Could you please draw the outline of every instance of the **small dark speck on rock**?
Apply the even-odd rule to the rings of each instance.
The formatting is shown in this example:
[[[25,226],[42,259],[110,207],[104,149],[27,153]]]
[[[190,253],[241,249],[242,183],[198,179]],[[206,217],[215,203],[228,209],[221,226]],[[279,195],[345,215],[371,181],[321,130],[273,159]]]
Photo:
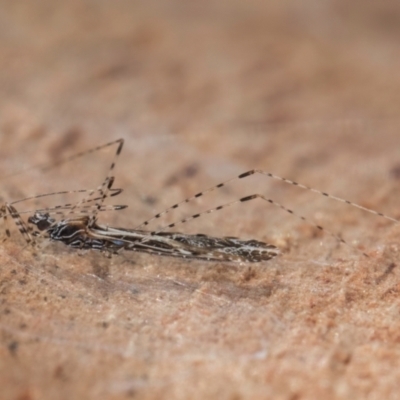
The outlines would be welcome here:
[[[19,345],[20,344],[16,341],[11,341],[13,342],[9,343],[8,348],[10,352],[12,355],[16,355]]]
[[[390,178],[397,180],[400,180],[400,163],[396,164],[390,169],[389,174]]]

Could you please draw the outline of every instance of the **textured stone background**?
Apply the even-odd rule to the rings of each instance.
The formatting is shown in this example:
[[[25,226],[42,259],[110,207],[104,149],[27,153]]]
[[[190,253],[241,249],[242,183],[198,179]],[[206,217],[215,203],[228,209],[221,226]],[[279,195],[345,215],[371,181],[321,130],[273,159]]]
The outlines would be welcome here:
[[[13,201],[33,194],[98,186],[112,158],[112,148],[47,172],[30,166],[56,161],[65,156],[124,136],[126,144],[116,170],[117,184],[126,190],[117,202],[130,205],[126,211],[101,216],[101,220],[132,227],[171,204],[250,168],[262,168],[400,218],[399,198],[400,142],[398,109],[400,102],[400,8],[397,1],[209,1],[38,1],[21,2],[1,0],[0,5],[0,179],[2,201]],[[107,259],[93,253],[80,253],[46,242],[35,249],[27,247],[11,222],[12,237],[0,247],[0,383],[2,399],[161,399],[204,399],[397,398],[400,375],[399,228],[394,224],[316,195],[263,178],[253,178],[209,196],[200,203],[169,216],[162,223],[256,192],[266,194],[349,241],[349,249],[307,224],[261,202],[234,207],[182,227],[181,231],[231,235],[268,241],[284,249],[283,256],[256,266],[193,262],[136,255]],[[78,200],[70,194],[16,205],[20,211]]]

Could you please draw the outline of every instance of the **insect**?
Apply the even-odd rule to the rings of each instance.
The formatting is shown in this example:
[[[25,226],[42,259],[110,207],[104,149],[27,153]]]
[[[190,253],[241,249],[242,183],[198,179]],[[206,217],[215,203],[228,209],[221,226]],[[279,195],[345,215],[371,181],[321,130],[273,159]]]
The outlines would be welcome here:
[[[310,187],[265,171],[256,169],[245,172],[231,179],[213,186],[169,207],[133,228],[118,228],[101,225],[97,221],[98,212],[104,209],[104,202],[106,198],[121,193],[112,188],[114,177],[110,175],[115,165],[115,159],[103,183],[96,191],[92,191],[80,204],[70,205],[66,216],[58,221],[44,210],[37,210],[27,219],[30,225],[36,227],[35,236],[44,236],[54,241],[59,241],[73,248],[100,250],[109,253],[114,253],[121,250],[132,251],[191,259],[198,259],[210,261],[245,262],[257,262],[269,260],[281,253],[279,249],[273,245],[256,240],[244,240],[233,237],[218,237],[201,234],[190,235],[177,232],[168,232],[166,230],[186,223],[207,214],[218,211],[238,203],[243,203],[256,199],[260,199],[278,207],[336,238],[341,243],[354,248],[339,236],[312,222],[279,203],[260,194],[252,194],[187,217],[157,230],[153,231],[142,229],[153,221],[175,210],[181,206],[220,188],[236,180],[241,180],[256,174],[263,175],[346,204],[397,223],[397,219],[347,200],[329,194]],[[95,204],[90,207],[91,214],[75,217],[69,217],[75,209],[92,200]],[[120,154],[123,144],[122,138],[115,158]],[[100,193],[97,197],[93,198],[93,193]],[[115,209],[125,208],[125,206],[119,206]],[[366,253],[361,253],[367,257]]]
[[[50,240],[59,241],[73,248],[101,250],[110,254],[122,250],[143,252],[152,254],[184,258],[212,261],[247,262],[256,262],[269,260],[280,253],[279,249],[272,245],[255,240],[243,240],[232,237],[215,237],[201,234],[189,235],[180,233],[166,232],[156,233],[142,230],[117,228],[100,225],[91,221],[89,216],[69,219],[58,222],[47,213],[36,212],[33,216],[29,217],[28,222],[36,226],[39,231],[45,231]]]

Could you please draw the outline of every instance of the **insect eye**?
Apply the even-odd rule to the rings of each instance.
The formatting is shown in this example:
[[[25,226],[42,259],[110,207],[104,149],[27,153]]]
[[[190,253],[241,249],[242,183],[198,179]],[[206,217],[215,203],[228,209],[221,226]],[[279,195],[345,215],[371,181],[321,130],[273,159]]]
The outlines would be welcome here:
[[[51,224],[50,220],[44,219],[39,221],[36,224],[37,228],[41,231],[42,231],[48,228]]]

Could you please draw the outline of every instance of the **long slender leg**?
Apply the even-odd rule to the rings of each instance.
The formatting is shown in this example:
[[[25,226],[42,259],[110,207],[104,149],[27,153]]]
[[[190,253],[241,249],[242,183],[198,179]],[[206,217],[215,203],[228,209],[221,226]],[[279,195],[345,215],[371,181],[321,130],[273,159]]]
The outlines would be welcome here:
[[[121,138],[95,147],[74,154],[60,159],[54,162],[50,163],[42,163],[31,166],[28,167],[7,175],[3,176],[2,179],[6,179],[23,173],[28,170],[35,169],[41,169],[42,171],[46,171],[54,168],[58,166],[72,161],[90,154],[101,150],[114,145],[118,143],[118,147],[121,147],[121,143],[125,140]]]
[[[400,220],[394,218],[382,213],[362,206],[356,203],[350,201],[313,188],[299,183],[273,174],[269,172],[258,169],[253,169],[209,188],[183,200],[169,207],[135,227],[135,229],[139,229],[150,224],[153,221],[167,214],[183,205],[221,188],[232,182],[249,177],[256,174],[260,174],[268,177],[300,188],[323,196],[359,209],[374,215],[379,216],[396,223],[400,223]]]
[[[94,224],[96,220],[98,212],[100,211],[106,198],[109,196],[109,192],[119,190],[119,192],[111,195],[119,194],[122,191],[119,189],[112,189],[114,178],[112,175],[118,158],[122,150],[124,143],[124,139],[119,139],[113,143],[119,143],[115,154],[109,169],[105,178],[101,185],[96,189],[89,191],[87,197],[78,202],[75,207],[71,208],[71,213],[78,207],[82,204],[91,200],[92,196],[97,192],[101,193],[98,201],[97,201],[91,220],[90,225]]]

